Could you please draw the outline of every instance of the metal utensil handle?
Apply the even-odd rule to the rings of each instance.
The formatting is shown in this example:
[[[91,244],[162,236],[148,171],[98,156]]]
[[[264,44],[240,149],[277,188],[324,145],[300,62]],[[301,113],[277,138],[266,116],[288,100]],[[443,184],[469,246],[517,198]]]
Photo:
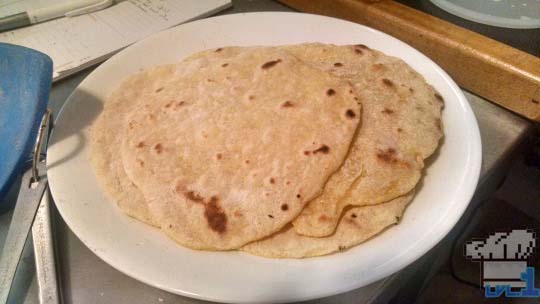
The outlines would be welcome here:
[[[19,193],[8,232],[0,258],[0,303],[6,303],[10,292],[16,271],[30,230],[38,207],[44,192],[47,185],[46,167],[44,158],[41,158],[40,150],[45,134],[49,127],[51,112],[47,111],[42,120],[41,125],[36,141],[36,146],[34,150],[34,161],[32,167],[23,174],[21,187]]]
[[[23,176],[21,188],[16,204],[0,260],[0,303],[6,303],[21,256],[23,250],[36,213],[37,208],[47,184],[46,176],[41,176],[39,182],[32,182],[32,172],[30,168]],[[37,165],[45,170],[45,163]]]
[[[52,220],[51,200],[47,191],[42,199],[36,215],[32,229],[32,233],[36,268],[36,274],[39,291],[39,304],[57,304],[61,303],[61,299],[59,291],[55,259]]]
[[[36,141],[33,152],[32,159],[32,173],[33,183],[39,180],[37,164],[42,160],[41,150],[44,140],[45,134],[49,135],[52,127],[51,116],[52,118],[51,110],[47,109],[43,117],[37,136]]]

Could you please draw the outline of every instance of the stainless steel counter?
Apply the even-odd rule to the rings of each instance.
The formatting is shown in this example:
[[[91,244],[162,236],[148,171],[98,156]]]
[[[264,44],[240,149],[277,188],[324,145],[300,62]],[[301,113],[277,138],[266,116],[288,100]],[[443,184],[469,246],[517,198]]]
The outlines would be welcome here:
[[[62,286],[62,292],[65,303],[204,303],[204,302],[174,295],[149,286],[124,275],[102,261],[83,245],[59,217],[55,216],[56,241],[58,257],[59,275]],[[513,153],[519,146],[531,125],[529,122],[479,97],[465,92],[478,120],[482,137],[483,151],[483,162],[480,182],[475,199],[471,205],[493,190],[505,172]],[[401,287],[415,275],[422,273],[421,279],[428,277],[437,267],[447,249],[444,241],[432,251],[405,269],[389,277],[365,287],[343,294],[310,302],[313,303],[385,303]],[[13,303],[38,303],[37,286],[31,245],[28,245],[17,276],[16,289],[12,298]],[[89,69],[54,84],[50,97],[50,108],[56,114],[72,91],[93,69]],[[223,12],[223,14],[253,11],[288,11],[289,9],[278,3],[267,0],[235,0],[233,8]],[[2,246],[12,214],[8,213],[0,217],[0,246]],[[448,238],[452,237],[455,232],[451,232]]]

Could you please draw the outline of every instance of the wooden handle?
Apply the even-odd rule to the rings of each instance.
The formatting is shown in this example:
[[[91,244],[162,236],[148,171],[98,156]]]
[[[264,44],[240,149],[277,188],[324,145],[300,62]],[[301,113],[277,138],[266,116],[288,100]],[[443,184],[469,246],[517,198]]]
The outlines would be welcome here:
[[[428,56],[448,72],[460,86],[515,112],[535,121],[540,121],[540,59],[529,54],[499,42],[391,0],[278,0],[295,9],[306,12],[336,17],[360,23],[385,32],[413,46]]]

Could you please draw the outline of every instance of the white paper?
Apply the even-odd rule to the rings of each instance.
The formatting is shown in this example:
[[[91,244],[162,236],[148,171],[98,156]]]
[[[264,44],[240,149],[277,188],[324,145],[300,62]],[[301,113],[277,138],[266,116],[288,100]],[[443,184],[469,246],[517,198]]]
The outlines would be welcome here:
[[[94,13],[70,18],[62,18],[8,32],[0,33],[0,42],[20,45],[35,49],[47,54],[53,59],[54,67],[53,79],[57,80],[84,68],[104,60],[119,50],[151,34],[187,21],[210,15],[231,5],[231,0],[128,0]]]

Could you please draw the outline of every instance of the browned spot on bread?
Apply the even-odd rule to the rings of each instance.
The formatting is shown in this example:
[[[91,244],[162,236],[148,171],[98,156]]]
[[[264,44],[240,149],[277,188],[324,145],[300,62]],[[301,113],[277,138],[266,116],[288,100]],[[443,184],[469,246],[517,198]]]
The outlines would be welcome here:
[[[440,102],[444,102],[444,100],[442,96],[440,94],[436,93],[434,95],[436,99],[440,101]]]
[[[354,93],[352,89],[350,89],[349,92],[351,94],[353,94]]]
[[[167,108],[171,107],[171,106],[173,102],[174,101],[172,101],[168,102],[165,106],[165,108]]]
[[[281,207],[282,212],[283,211],[287,211],[289,208],[287,204],[282,204]]]
[[[384,65],[385,64],[380,63],[376,63],[371,66],[371,69],[374,71],[381,71],[386,69]]]
[[[242,217],[243,215],[241,211],[237,210],[234,212],[234,216],[237,217]]]
[[[269,214],[268,213],[268,217],[273,219],[274,218],[273,215]]]
[[[531,98],[531,102],[535,104],[540,104],[540,101],[537,100],[533,98],[532,100]]]
[[[243,161],[246,163],[244,164],[250,164],[250,161],[248,160]]]
[[[343,251],[348,248],[345,246],[340,246],[342,245],[338,246],[338,249],[339,251]]]
[[[176,103],[175,108],[178,108],[184,105],[185,103],[185,101],[180,101]]]
[[[351,109],[348,109],[345,114],[347,118],[352,119],[356,116],[355,112]]]
[[[214,51],[217,52],[221,52],[222,50],[222,48],[218,48]]]
[[[225,63],[220,66],[225,67],[226,67],[230,64],[227,63]]]
[[[390,80],[386,78],[383,78],[382,81],[383,84],[389,87],[394,87],[394,83]]]
[[[136,146],[137,148],[141,148],[145,146],[145,145],[144,141],[139,142]]]
[[[363,44],[357,44],[356,47],[366,50],[367,50],[371,49],[367,46]]]
[[[275,184],[275,179],[274,178],[270,178],[269,182],[272,184]]]
[[[137,159],[137,161],[141,167],[144,167],[145,162],[139,159]]]
[[[319,216],[318,220],[321,222],[329,221],[330,219],[327,215],[323,214]]]
[[[281,106],[285,108],[289,107],[293,107],[294,106],[292,102],[290,101],[285,101]]]
[[[327,90],[326,93],[327,96],[332,96],[336,94],[335,90],[334,90],[330,88],[330,89]]]
[[[354,213],[352,213],[351,216],[351,218],[357,218],[357,215]]]
[[[401,128],[397,128],[397,132],[401,132],[404,130]]]
[[[186,191],[185,193],[184,191],[184,196],[188,199],[195,202],[200,203],[204,201],[204,198],[194,191]]]
[[[342,67],[343,65],[343,64],[339,62],[335,62],[337,63],[334,63],[334,67]]]
[[[381,111],[382,113],[387,114],[393,114],[394,112],[394,111],[385,107],[383,111]]]
[[[376,155],[377,158],[381,161],[388,164],[397,165],[409,168],[412,166],[407,162],[396,157],[396,150],[392,148],[389,148],[385,150],[379,150]]]
[[[253,95],[249,95],[248,98],[250,100],[254,100],[255,98],[255,96]]]
[[[133,122],[129,122],[128,125],[129,129],[133,129],[134,127],[134,126]]]
[[[276,59],[278,60],[269,61],[265,63],[260,67],[263,69],[267,69],[271,68],[280,62],[281,62],[281,59]]]
[[[330,149],[327,145],[323,145],[317,149],[313,151],[313,154],[316,154],[320,152],[320,153],[327,154],[329,153]]]
[[[390,163],[398,161],[395,155],[396,153],[395,149],[391,148],[389,148],[385,150],[379,150],[377,153],[377,158],[385,162]]]
[[[435,122],[435,124],[438,130],[441,131],[442,131],[442,124],[441,119],[436,119]]]
[[[156,93],[161,92],[164,88],[165,87],[161,87],[155,90]]]
[[[357,54],[362,55],[363,53],[362,48],[358,46],[354,46],[354,52]]]
[[[155,115],[153,114],[148,114],[147,117],[147,119],[151,121],[155,120]]]
[[[301,195],[299,194],[296,195],[297,198],[301,198]]]
[[[184,193],[185,189],[184,185],[183,185],[179,183],[179,185],[178,183],[175,187],[175,192],[179,194],[180,194]]]
[[[207,204],[205,204],[205,210],[204,215],[211,229],[221,234],[226,231],[227,219],[226,215],[218,204],[218,199],[216,196],[212,196]]]
[[[163,148],[162,144],[159,143],[154,146],[154,150],[159,154],[162,153],[163,149]]]
[[[168,227],[171,228],[174,226],[171,224],[170,223]]]
[[[398,222],[400,221],[400,217],[399,216],[395,216],[395,221]]]
[[[212,79],[206,79],[207,82],[211,82],[215,83],[216,81]]]
[[[216,155],[216,159],[221,160],[222,158],[222,154],[221,153],[217,153]]]
[[[304,151],[304,153],[303,151],[304,155],[309,155],[312,153],[309,151]]]
[[[286,185],[290,185],[290,181],[288,181],[287,180]]]
[[[414,91],[414,89],[413,88],[409,88],[409,92],[413,93]]]

